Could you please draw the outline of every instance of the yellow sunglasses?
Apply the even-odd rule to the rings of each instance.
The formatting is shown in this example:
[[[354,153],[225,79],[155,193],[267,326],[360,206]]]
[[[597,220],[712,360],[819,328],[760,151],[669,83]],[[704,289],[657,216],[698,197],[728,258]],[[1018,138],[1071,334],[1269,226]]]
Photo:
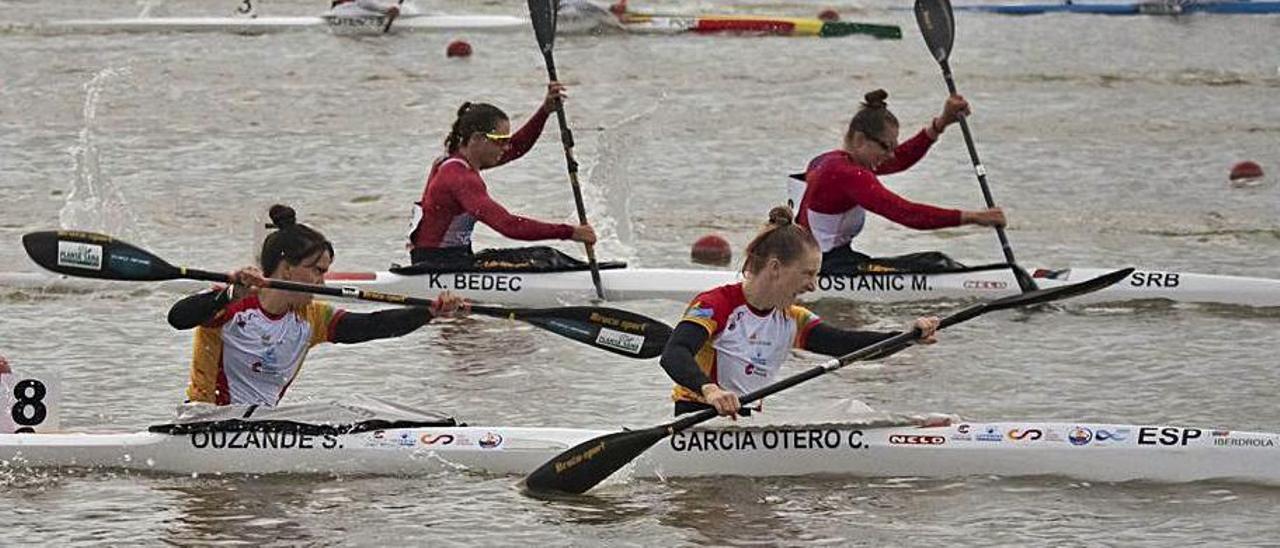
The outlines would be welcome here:
[[[501,144],[508,141],[512,138],[512,134],[484,133],[484,136],[496,144]]]

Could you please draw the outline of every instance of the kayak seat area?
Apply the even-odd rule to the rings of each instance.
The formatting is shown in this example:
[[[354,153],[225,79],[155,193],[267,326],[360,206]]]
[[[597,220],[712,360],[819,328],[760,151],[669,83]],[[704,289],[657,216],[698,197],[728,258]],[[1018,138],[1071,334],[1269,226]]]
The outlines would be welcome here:
[[[587,262],[568,255],[546,245],[520,248],[488,249],[472,254],[452,254],[405,266],[393,265],[389,272],[407,276],[438,273],[473,272],[542,273],[585,271],[591,270]],[[620,261],[598,262],[600,270],[625,268],[627,263]]]

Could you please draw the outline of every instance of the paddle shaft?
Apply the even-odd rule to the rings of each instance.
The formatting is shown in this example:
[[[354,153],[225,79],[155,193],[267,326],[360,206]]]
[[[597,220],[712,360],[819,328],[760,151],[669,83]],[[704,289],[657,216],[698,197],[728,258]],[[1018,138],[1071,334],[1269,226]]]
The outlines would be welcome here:
[[[391,28],[393,23],[398,16],[399,12],[397,10],[397,13],[393,15],[388,16],[383,28],[381,32],[385,34],[389,32]],[[398,0],[397,4],[397,8],[402,7],[404,0]]]
[[[971,132],[965,116],[962,114],[957,118],[986,204],[988,208],[995,208],[995,203],[986,176],[986,170],[978,155]],[[1024,293],[1038,288],[1029,275],[1017,265],[1010,243],[1002,225],[995,228],[1006,262],[1010,264],[1016,280]],[[938,61],[950,94],[958,95],[957,88],[948,62],[945,58]]]
[[[274,289],[332,296],[381,303],[416,306],[431,307],[434,300],[424,298],[362,290],[358,288],[318,285],[274,279],[268,279],[265,287]],[[232,284],[237,282],[231,274],[183,267],[177,267],[181,278]],[[480,305],[470,305],[470,311],[477,314],[502,318],[513,318],[518,309]]]
[[[578,164],[573,154],[574,141],[571,130],[568,125],[562,102],[557,100],[554,105],[561,136],[561,140],[578,217],[579,223],[583,225],[587,224],[586,213],[578,176]],[[599,267],[594,251],[594,245],[590,243],[584,243],[593,282],[597,296],[601,300],[605,299]],[[554,58],[550,44],[546,44],[542,49],[549,80],[553,82],[558,81]]]

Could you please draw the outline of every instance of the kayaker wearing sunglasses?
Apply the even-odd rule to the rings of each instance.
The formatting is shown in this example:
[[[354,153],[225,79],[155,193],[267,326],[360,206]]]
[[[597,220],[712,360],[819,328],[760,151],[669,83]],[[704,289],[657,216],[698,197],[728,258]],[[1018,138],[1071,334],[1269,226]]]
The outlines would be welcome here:
[[[557,102],[566,98],[564,85],[554,82],[548,85],[546,97],[537,112],[513,135],[508,117],[501,109],[486,103],[465,103],[458,109],[457,118],[445,140],[447,155],[432,164],[421,200],[416,208],[410,240],[411,259],[415,264],[425,262],[435,265],[466,265],[473,258],[471,243],[475,222],[482,222],[508,238],[526,241],[551,240],[571,240],[587,243],[596,243],[596,234],[591,226],[549,223],[513,214],[490,197],[480,171],[505,164],[522,156],[534,146]]]

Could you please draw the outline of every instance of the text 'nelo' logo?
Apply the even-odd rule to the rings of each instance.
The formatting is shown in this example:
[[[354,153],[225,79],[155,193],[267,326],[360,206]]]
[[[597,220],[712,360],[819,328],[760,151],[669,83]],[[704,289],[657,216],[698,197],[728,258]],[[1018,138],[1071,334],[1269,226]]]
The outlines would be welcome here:
[[[944,445],[946,441],[945,437],[928,435],[891,435],[888,441],[892,444],[923,445]]]

